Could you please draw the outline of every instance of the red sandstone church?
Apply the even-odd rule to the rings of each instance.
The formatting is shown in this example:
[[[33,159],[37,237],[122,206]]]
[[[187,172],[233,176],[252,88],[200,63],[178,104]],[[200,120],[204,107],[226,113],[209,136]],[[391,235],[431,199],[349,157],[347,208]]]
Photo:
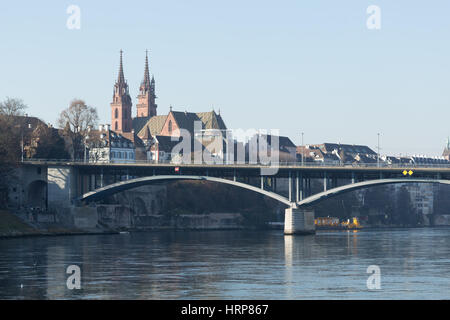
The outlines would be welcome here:
[[[172,160],[171,150],[174,143],[166,137],[180,136],[180,129],[188,130],[194,139],[194,123],[198,120],[201,125],[201,131],[203,135],[222,133],[227,129],[222,117],[214,111],[195,113],[185,111],[181,112],[172,111],[172,106],[168,115],[157,115],[157,109],[154,77],[150,77],[148,58],[146,53],[145,62],[144,77],[140,85],[138,99],[136,107],[136,117],[133,118],[132,101],[129,91],[129,87],[124,75],[122,50],[120,53],[119,75],[114,86],[113,99],[111,103],[111,126],[101,125],[99,130],[91,131],[90,160],[98,159],[97,153],[108,155],[100,158],[106,161],[114,160],[119,161],[150,160],[157,161]],[[224,150],[210,150],[218,156],[222,156]],[[129,145],[134,145],[135,154],[130,156]],[[123,145],[128,146],[126,152],[118,147]]]

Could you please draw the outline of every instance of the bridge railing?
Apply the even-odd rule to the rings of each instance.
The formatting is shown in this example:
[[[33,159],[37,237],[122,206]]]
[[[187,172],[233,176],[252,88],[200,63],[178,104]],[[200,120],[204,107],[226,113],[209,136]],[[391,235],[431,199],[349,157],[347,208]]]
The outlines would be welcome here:
[[[21,163],[38,164],[40,163],[45,164],[49,163],[54,164],[69,165],[73,164],[84,165],[106,165],[110,164],[125,165],[146,165],[190,166],[200,166],[204,165],[209,166],[244,166],[250,166],[284,167],[325,167],[348,168],[406,168],[410,169],[419,168],[450,168],[450,163],[396,163],[394,164],[385,162],[375,163],[350,163],[328,162],[317,161],[313,162],[280,162],[267,164],[255,163],[243,163],[235,162],[217,161],[214,163],[209,162],[197,163],[183,163],[171,160],[162,160],[157,161],[151,160],[135,160],[127,159],[103,161],[89,161],[65,159],[25,159]]]

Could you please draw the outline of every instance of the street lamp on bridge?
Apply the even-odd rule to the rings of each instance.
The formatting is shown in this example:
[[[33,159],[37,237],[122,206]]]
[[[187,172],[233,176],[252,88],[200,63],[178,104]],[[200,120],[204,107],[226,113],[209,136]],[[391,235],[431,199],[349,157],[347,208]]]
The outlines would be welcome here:
[[[377,151],[377,167],[381,166],[380,165],[380,160],[379,162],[380,158],[380,133],[377,133],[378,138]]]
[[[301,150],[301,164],[303,167],[304,163],[304,132],[301,132],[302,139],[301,140],[302,147]]]

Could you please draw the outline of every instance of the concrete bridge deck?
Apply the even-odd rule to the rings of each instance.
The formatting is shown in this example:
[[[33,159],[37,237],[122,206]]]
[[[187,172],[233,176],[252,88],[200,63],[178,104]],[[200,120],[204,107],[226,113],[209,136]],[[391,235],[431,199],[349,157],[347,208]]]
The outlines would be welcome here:
[[[281,163],[271,167],[276,169],[273,174],[265,175],[262,170],[269,166],[254,164],[188,164],[166,163],[96,163],[69,161],[47,161],[29,161],[22,163],[23,167],[36,168],[47,171],[48,195],[49,206],[59,207],[78,205],[97,201],[111,194],[159,181],[182,180],[202,180],[232,185],[259,193],[277,200],[288,207],[286,213],[289,229],[288,233],[311,231],[311,213],[308,208],[312,205],[330,197],[346,192],[363,188],[394,183],[433,183],[450,184],[450,166],[421,165],[393,166],[370,164],[366,165],[322,164]],[[323,191],[316,194],[312,194],[311,181],[318,179],[323,182]],[[277,182],[280,178],[287,186],[287,197],[277,193]],[[302,215],[301,219],[295,215]]]

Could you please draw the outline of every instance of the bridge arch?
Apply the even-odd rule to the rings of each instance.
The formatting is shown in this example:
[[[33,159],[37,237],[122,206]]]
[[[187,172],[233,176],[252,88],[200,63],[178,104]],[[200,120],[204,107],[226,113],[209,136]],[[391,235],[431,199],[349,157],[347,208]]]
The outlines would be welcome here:
[[[352,191],[373,186],[385,185],[389,184],[410,183],[437,183],[450,185],[450,180],[443,180],[421,179],[379,179],[375,180],[370,180],[342,186],[331,189],[308,197],[298,202],[297,206],[301,207],[313,205],[324,200],[332,197],[341,194]]]
[[[27,204],[29,207],[33,207],[43,209],[47,209],[47,182],[43,180],[35,180],[30,183],[29,184],[27,188]]]
[[[157,176],[152,176],[132,179],[115,183],[92,191],[84,194],[76,200],[79,201],[89,202],[98,200],[105,196],[111,195],[123,191],[137,187],[163,181],[188,180],[198,180],[214,182],[232,185],[238,187],[259,193],[278,201],[289,207],[295,206],[295,202],[292,202],[288,199],[278,194],[247,184],[222,178],[203,176],[177,175],[161,175]]]

